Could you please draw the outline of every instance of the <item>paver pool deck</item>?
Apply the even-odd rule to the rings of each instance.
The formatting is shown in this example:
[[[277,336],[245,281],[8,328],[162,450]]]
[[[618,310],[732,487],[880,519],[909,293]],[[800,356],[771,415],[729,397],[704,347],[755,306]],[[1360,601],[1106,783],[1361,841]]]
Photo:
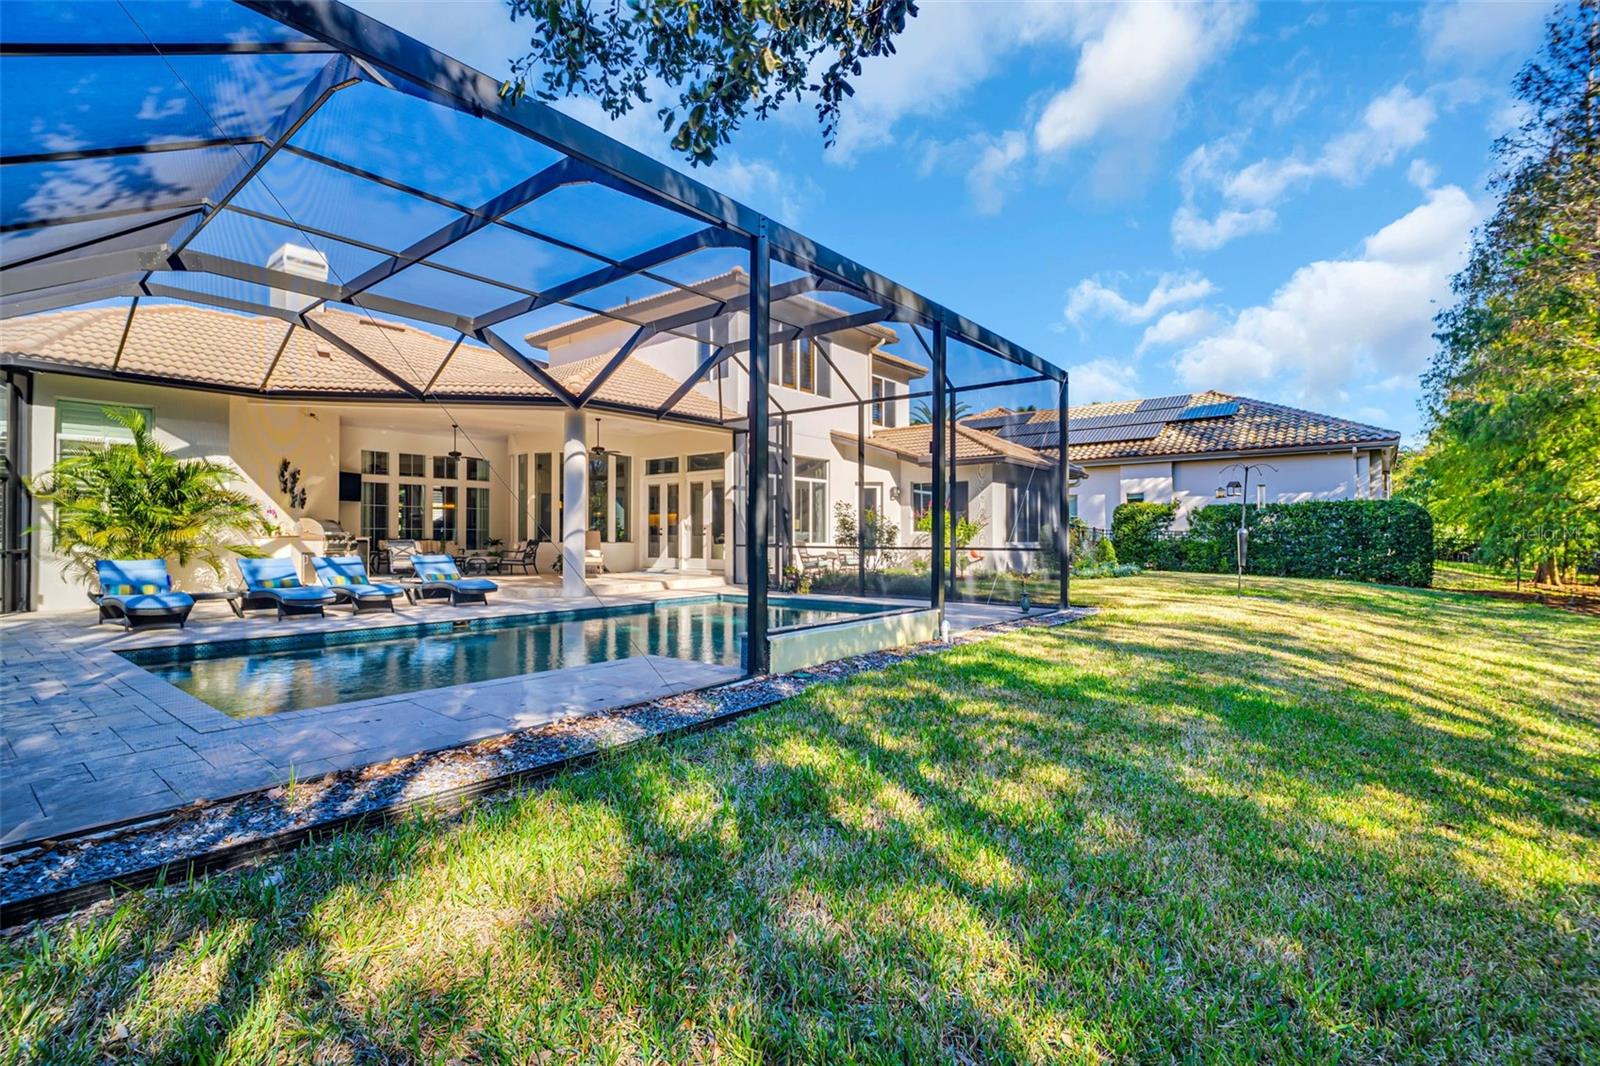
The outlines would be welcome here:
[[[458,608],[438,604],[389,615],[331,613],[325,618],[238,620],[221,604],[198,607],[187,628],[131,632],[94,622],[94,611],[13,616],[0,621],[0,845],[7,848],[160,814],[199,800],[215,801],[284,783],[464,744],[554,722],[736,680],[742,671],[734,666],[649,655],[243,719],[231,717],[124,659],[118,652],[144,647],[536,614],[601,605],[594,599],[541,598]],[[952,604],[946,616],[957,631],[1019,616],[1015,607]],[[605,599],[607,608],[693,597],[704,591]]]

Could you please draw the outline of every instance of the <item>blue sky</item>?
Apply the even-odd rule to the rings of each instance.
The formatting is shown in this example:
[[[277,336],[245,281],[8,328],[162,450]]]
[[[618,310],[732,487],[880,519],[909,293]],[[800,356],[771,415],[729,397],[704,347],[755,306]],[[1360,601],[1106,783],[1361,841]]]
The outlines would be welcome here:
[[[696,176],[1071,368],[1074,403],[1217,388],[1354,417],[1416,435],[1418,377],[1432,349],[1431,322],[1490,202],[1486,188],[1491,140],[1518,120],[1509,89],[1514,72],[1538,47],[1545,4],[1452,3],[1423,4],[1089,5],[925,2],[894,56],[873,61],[859,81],[835,147],[825,149],[808,102],[742,130],[719,163]],[[497,2],[442,4],[385,0],[358,7],[494,75],[504,75],[520,34]],[[676,164],[649,109],[610,123],[588,100],[562,106],[641,149]]]

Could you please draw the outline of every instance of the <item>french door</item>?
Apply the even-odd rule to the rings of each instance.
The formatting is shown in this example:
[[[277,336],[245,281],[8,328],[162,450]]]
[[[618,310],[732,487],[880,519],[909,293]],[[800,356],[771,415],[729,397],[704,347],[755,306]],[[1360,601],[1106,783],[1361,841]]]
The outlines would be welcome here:
[[[650,570],[721,570],[725,568],[727,548],[727,484],[722,476],[705,475],[646,482],[646,562]]]
[[[685,569],[723,570],[725,566],[726,546],[726,490],[723,478],[719,477],[692,477],[688,484],[688,514]]]
[[[647,565],[650,570],[679,569],[681,556],[681,486],[679,480],[675,478],[671,480],[648,481],[646,485],[647,504],[646,511],[647,526],[646,545]]]

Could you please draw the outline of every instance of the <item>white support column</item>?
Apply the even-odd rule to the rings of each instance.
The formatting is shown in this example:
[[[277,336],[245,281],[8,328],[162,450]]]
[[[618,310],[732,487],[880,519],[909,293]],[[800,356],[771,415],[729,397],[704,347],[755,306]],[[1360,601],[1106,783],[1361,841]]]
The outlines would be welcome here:
[[[584,417],[581,411],[570,411],[565,414],[562,474],[564,500],[562,525],[563,595],[571,597],[583,596],[586,590],[584,567],[588,501],[588,459]]]

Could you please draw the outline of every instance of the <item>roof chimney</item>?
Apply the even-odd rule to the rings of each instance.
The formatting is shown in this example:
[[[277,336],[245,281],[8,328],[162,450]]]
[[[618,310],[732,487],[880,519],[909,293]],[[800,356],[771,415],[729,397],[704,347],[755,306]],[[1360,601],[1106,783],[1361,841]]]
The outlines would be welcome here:
[[[266,264],[269,269],[321,282],[327,282],[329,272],[327,257],[316,250],[286,242],[273,252]],[[270,303],[272,307],[293,312],[302,311],[314,302],[313,297],[301,293],[272,288],[270,292]]]

